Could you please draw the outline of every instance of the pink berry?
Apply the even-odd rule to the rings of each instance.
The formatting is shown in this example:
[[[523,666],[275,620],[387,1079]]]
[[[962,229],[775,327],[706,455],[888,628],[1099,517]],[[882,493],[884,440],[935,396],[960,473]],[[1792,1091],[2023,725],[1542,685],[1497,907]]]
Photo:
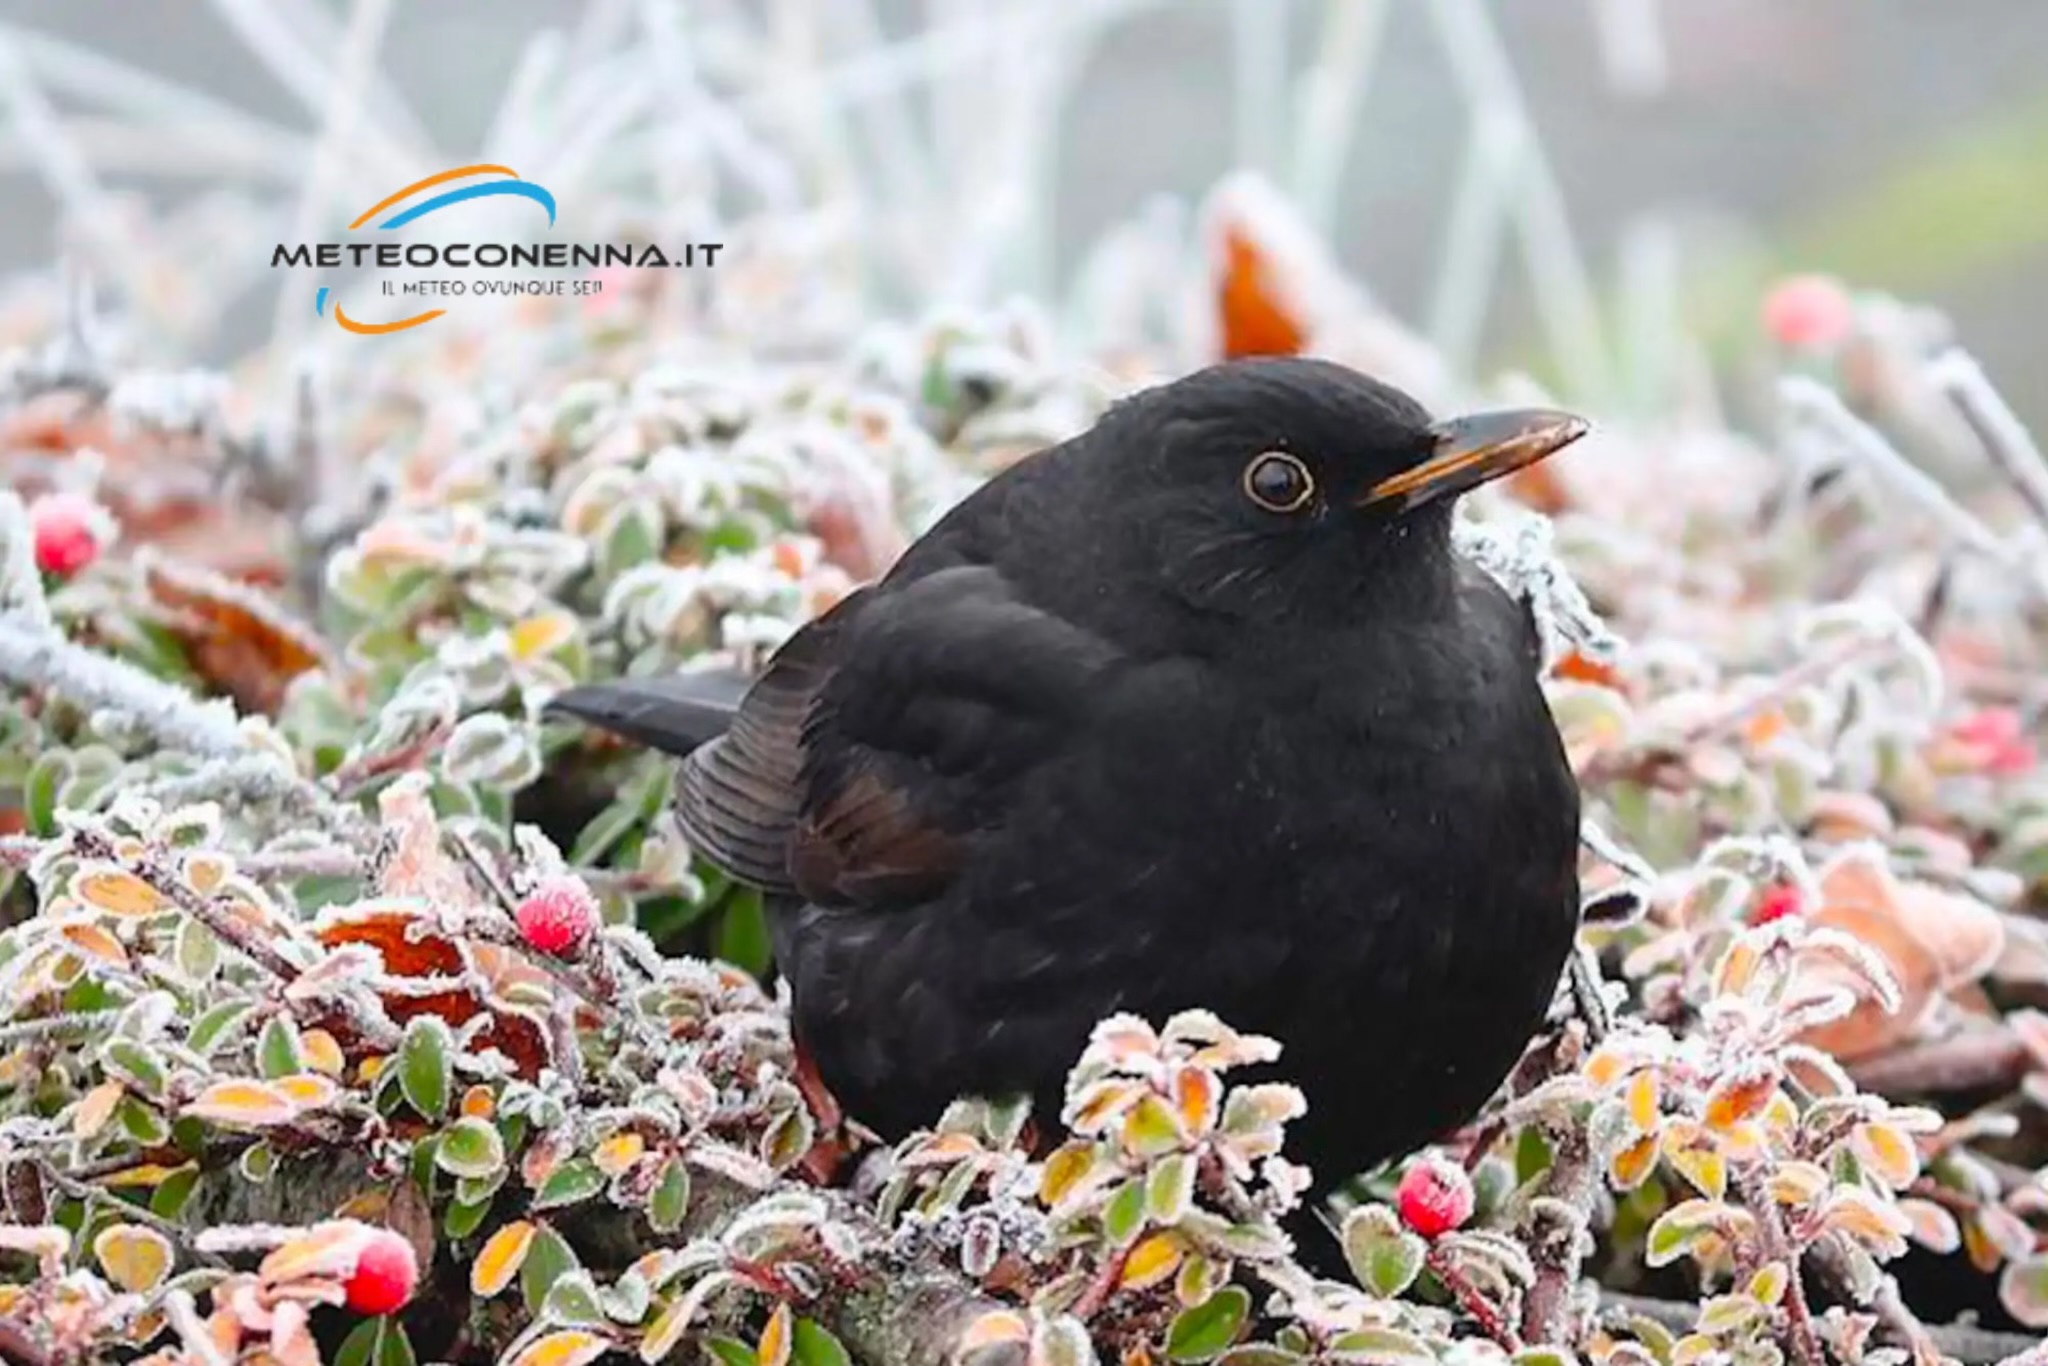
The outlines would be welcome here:
[[[543,880],[517,907],[515,917],[522,936],[529,946],[541,952],[558,957],[574,956],[597,929],[598,909],[595,899],[581,880],[569,875],[556,875]]]
[[[2035,742],[2025,734],[2025,722],[2013,707],[1984,707],[1950,726],[1949,735],[1965,747],[1972,766],[1985,773],[2008,776],[2031,772],[2039,761]]]
[[[409,1303],[417,1284],[419,1268],[413,1247],[406,1238],[388,1229],[378,1229],[367,1236],[345,1286],[347,1306],[362,1315],[379,1315],[391,1313]]]
[[[1780,345],[1792,350],[1822,350],[1832,348],[1847,338],[1855,322],[1854,300],[1840,282],[1829,276],[1809,275],[1786,278],[1767,297],[1762,308],[1765,330]]]
[[[53,494],[37,499],[29,508],[35,561],[40,571],[59,578],[71,576],[91,564],[100,554],[107,527],[107,516],[93,501],[75,494]]]
[[[1748,918],[1749,925],[1760,926],[1802,914],[1804,909],[1802,897],[1798,889],[1790,884],[1777,884],[1767,890],[1750,912]]]
[[[1463,1167],[1432,1155],[1416,1162],[1403,1174],[1396,1193],[1397,1210],[1401,1219],[1409,1228],[1427,1238],[1433,1238],[1462,1226],[1472,1216],[1475,1201],[1474,1190]]]

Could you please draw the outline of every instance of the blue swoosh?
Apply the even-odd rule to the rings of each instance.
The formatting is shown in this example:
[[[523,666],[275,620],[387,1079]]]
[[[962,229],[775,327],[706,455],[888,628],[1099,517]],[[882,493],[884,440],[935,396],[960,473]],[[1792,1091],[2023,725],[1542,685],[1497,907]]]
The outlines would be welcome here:
[[[316,297],[316,315],[324,317],[324,306],[330,292],[329,287],[322,286],[318,290]]]
[[[555,200],[549,191],[539,185],[523,181],[499,181],[469,186],[450,191],[402,212],[376,225],[381,231],[402,227],[431,212],[471,199],[503,195],[514,195],[532,200],[545,208],[552,227],[556,217]]]

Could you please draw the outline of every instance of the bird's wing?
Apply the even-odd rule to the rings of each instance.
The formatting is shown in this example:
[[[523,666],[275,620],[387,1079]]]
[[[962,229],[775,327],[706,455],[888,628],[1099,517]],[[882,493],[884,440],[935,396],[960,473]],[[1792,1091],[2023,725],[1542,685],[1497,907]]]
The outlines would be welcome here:
[[[863,589],[796,633],[776,654],[746,694],[722,736],[689,752],[681,766],[675,805],[681,829],[692,847],[733,877],[769,892],[794,893],[789,863],[790,846],[801,809],[801,768],[805,720],[817,695],[834,669],[840,642],[865,609],[870,592]]]
[[[980,565],[944,569],[867,595],[855,608],[835,612],[791,641],[747,699],[729,736],[687,762],[679,807],[698,846],[748,881],[822,905],[880,907],[923,900],[940,893],[965,865],[977,834],[999,826],[1021,778],[1060,752],[1117,651],[1089,631],[1021,601],[998,571]]]

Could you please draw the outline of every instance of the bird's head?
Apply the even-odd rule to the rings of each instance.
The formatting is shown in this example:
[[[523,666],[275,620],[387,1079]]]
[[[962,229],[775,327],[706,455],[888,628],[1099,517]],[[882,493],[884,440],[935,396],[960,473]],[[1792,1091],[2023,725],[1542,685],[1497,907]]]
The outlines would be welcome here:
[[[1106,423],[1111,455],[1094,461],[1093,477],[1113,481],[1100,498],[1172,594],[1205,611],[1248,619],[1344,618],[1384,594],[1420,596],[1450,584],[1448,538],[1452,509],[1458,495],[1545,458],[1585,434],[1587,423],[1562,412],[1526,408],[1437,421],[1419,402],[1392,386],[1332,362],[1269,357],[1214,366],[1127,399]]]

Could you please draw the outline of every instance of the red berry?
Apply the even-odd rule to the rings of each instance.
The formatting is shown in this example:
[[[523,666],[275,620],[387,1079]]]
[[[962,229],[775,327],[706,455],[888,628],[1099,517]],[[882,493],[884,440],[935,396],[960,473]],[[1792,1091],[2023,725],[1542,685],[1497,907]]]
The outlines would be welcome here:
[[[1397,1210],[1402,1221],[1411,1229],[1427,1238],[1433,1238],[1462,1226],[1473,1214],[1475,1199],[1473,1188],[1463,1167],[1433,1155],[1424,1158],[1409,1167],[1403,1175],[1396,1192]]]
[[[580,879],[567,875],[557,875],[543,880],[517,907],[515,917],[522,936],[529,946],[546,954],[563,957],[576,955],[598,926],[598,909],[595,899]]]
[[[1759,926],[1802,914],[1804,909],[1802,896],[1796,887],[1788,884],[1776,884],[1766,891],[1749,913],[1748,921],[1751,926]]]
[[[1793,350],[1825,350],[1844,341],[1855,324],[1854,300],[1840,282],[1828,276],[1808,275],[1784,279],[1767,297],[1762,308],[1765,329],[1780,345]]]
[[[99,556],[107,523],[106,515],[92,500],[73,494],[54,494],[37,499],[29,508],[35,562],[40,571],[56,577],[68,577],[91,564]]]
[[[364,1315],[380,1315],[394,1312],[409,1302],[417,1285],[418,1265],[413,1247],[406,1238],[388,1229],[377,1229],[366,1237],[345,1287],[347,1307]]]
[[[2007,776],[2031,772],[2039,762],[2035,742],[2025,734],[2026,725],[2019,712],[2011,707],[1994,706],[1979,709],[1953,724],[1949,730],[1949,736],[1963,746],[1971,768],[1990,774]]]

